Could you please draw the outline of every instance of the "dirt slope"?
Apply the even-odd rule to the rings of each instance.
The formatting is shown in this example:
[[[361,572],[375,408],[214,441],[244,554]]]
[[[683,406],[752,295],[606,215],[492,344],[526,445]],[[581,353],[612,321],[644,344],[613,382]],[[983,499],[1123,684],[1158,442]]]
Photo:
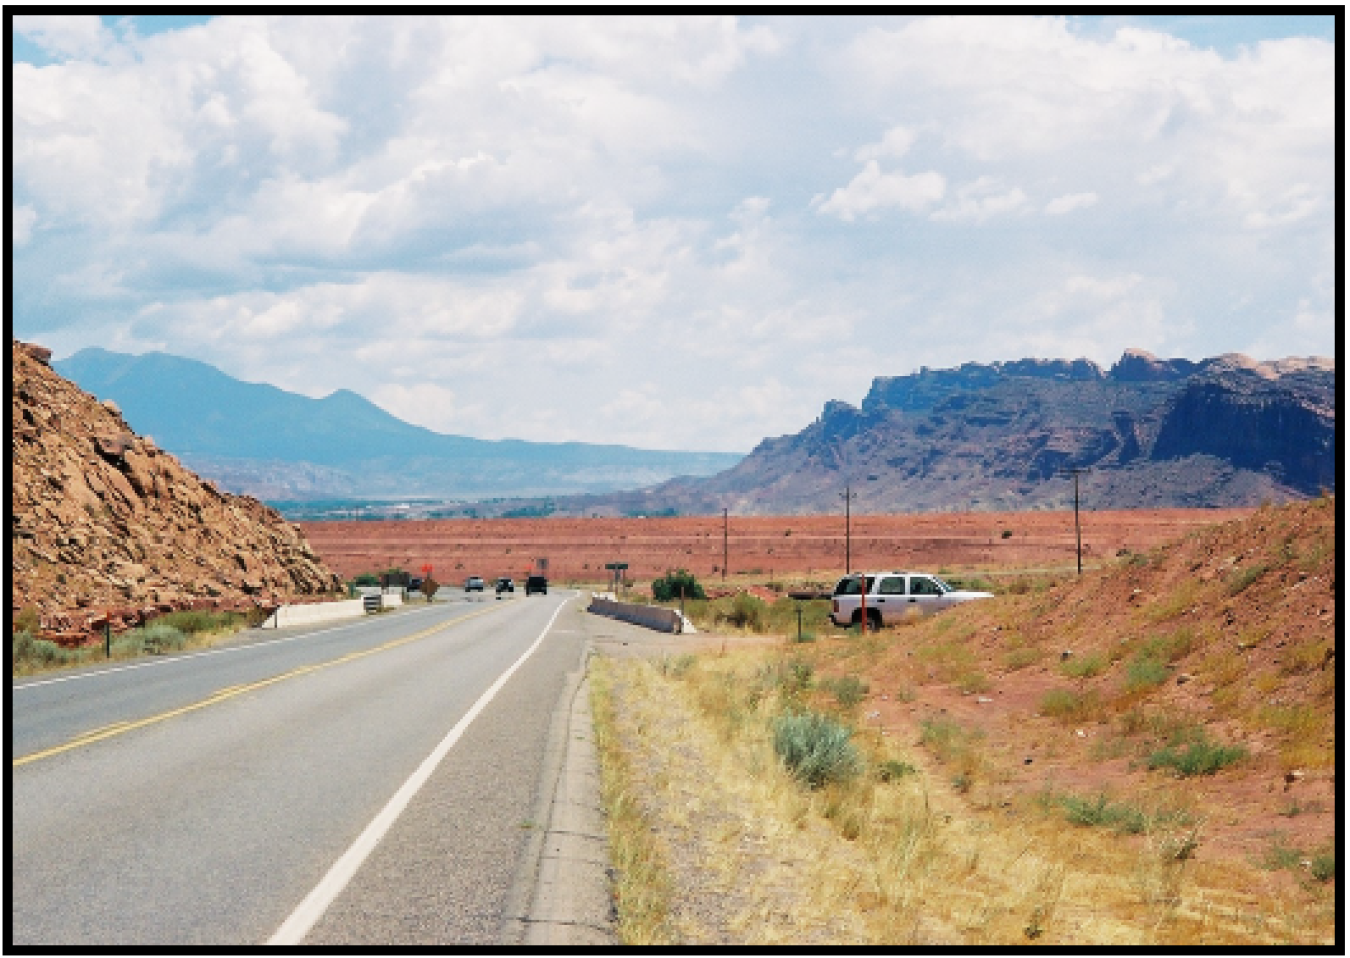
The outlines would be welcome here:
[[[1335,497],[1299,503],[1259,509],[1249,517],[1193,531],[1181,539],[1037,594],[1001,596],[881,633],[885,650],[867,670],[871,693],[865,705],[875,724],[918,736],[923,722],[951,721],[972,732],[983,756],[967,797],[977,804],[994,804],[1050,787],[1090,797],[1104,791],[1148,804],[1166,799],[1191,805],[1204,823],[1201,855],[1257,861],[1278,845],[1309,851],[1335,840],[1337,566]],[[1183,777],[1166,766],[1148,767],[1161,751],[1183,752],[1196,740],[1245,749],[1246,756],[1217,772]]]
[[[11,441],[10,465],[12,617],[38,615],[43,636],[70,644],[80,643],[109,618],[117,630],[159,613],[189,607],[239,608],[273,605],[286,597],[313,596],[340,589],[341,583],[314,553],[298,530],[256,499],[222,493],[161,450],[147,437],[136,436],[113,403],[101,403],[49,368],[50,351],[16,341],[12,344]]]

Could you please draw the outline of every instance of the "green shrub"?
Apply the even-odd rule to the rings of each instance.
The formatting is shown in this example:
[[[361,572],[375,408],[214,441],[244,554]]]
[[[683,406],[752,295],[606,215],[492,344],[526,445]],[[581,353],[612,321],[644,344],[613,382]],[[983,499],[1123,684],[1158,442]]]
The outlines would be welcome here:
[[[1150,769],[1170,767],[1181,777],[1213,774],[1219,770],[1246,757],[1248,751],[1241,745],[1230,746],[1210,741],[1202,736],[1185,744],[1171,744],[1149,756],[1148,765]]]
[[[1119,822],[1128,822],[1132,831],[1143,831],[1142,823],[1147,819],[1144,813],[1138,809],[1123,805],[1112,805],[1104,791],[1093,801],[1070,795],[1061,798],[1061,803],[1065,809],[1066,819],[1072,824],[1091,827],[1109,825]],[[1137,823],[1141,826],[1135,830],[1132,826]]]
[[[183,648],[186,642],[186,636],[176,628],[170,625],[155,621],[144,627],[129,631],[139,638],[145,651],[158,652],[176,650]]]
[[[245,619],[242,614],[224,611],[200,610],[181,610],[168,613],[153,620],[154,624],[172,627],[187,635],[192,635],[236,629],[242,625]]]
[[[140,630],[131,630],[112,640],[110,650],[113,656],[120,657],[133,657],[141,655],[146,651],[142,635]]]
[[[728,623],[734,626],[758,632],[763,630],[766,607],[766,603],[759,599],[747,593],[739,593],[734,598],[730,609],[723,613],[722,618]]]
[[[706,599],[706,594],[704,589],[692,573],[684,569],[678,569],[673,571],[668,571],[664,576],[653,580],[651,588],[655,601],[660,602],[678,601],[682,595],[686,599]]]
[[[29,631],[23,630],[11,635],[11,658],[12,668],[58,665],[63,665],[75,660],[78,656],[74,650],[68,650],[49,640],[37,638]]]
[[[379,577],[373,573],[363,573],[357,575],[350,583],[355,586],[380,586]]]
[[[792,776],[812,789],[818,789],[832,782],[845,782],[860,774],[863,766],[861,758],[851,739],[851,730],[828,716],[814,712],[781,714],[773,723],[773,748]]]

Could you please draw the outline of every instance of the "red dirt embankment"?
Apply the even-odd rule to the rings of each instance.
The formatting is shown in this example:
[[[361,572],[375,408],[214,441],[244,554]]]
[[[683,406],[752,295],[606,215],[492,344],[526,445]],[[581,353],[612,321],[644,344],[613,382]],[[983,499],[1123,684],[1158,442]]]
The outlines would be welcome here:
[[[413,572],[430,563],[440,581],[453,583],[468,575],[520,577],[533,569],[540,558],[547,559],[547,575],[559,581],[604,582],[607,562],[628,562],[627,578],[644,581],[682,567],[705,580],[721,575],[724,555],[724,517],[470,519],[298,522],[313,549],[346,579],[396,566]],[[912,568],[961,572],[1075,568],[1076,550],[1073,512],[1046,512],[853,515],[849,547],[852,568]],[[845,521],[842,515],[771,517],[730,517],[726,523],[726,564],[732,577],[816,578],[829,583],[845,566]],[[1121,549],[1142,552],[1196,528],[1251,514],[1251,509],[1084,511],[1081,516],[1084,567],[1094,567],[1114,558]]]

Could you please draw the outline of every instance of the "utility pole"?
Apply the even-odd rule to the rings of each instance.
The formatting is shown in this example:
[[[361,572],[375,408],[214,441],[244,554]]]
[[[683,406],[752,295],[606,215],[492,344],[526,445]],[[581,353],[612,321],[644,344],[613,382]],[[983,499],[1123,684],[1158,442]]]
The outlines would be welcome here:
[[[851,485],[847,484],[845,492],[841,494],[845,504],[846,532],[846,550],[845,573],[847,576],[851,571],[851,527],[850,506],[851,500],[857,498],[857,493],[851,491]]]
[[[725,506],[723,509],[724,525],[724,558],[722,566],[722,578],[724,582],[727,576],[728,554],[728,510]]]
[[[1072,476],[1074,483],[1074,513],[1077,559],[1077,572],[1081,577],[1082,569],[1082,553],[1081,530],[1079,516],[1079,476],[1091,470],[1086,468],[1074,467],[1069,467],[1062,470],[1060,474],[1066,477]]]

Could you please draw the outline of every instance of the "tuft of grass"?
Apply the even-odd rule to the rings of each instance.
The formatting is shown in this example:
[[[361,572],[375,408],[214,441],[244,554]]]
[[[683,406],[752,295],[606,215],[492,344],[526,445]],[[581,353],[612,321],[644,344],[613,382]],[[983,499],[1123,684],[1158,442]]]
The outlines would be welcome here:
[[[1212,774],[1247,757],[1248,751],[1241,745],[1227,745],[1210,741],[1202,736],[1185,744],[1171,744],[1151,754],[1148,759],[1149,769],[1172,768],[1180,778]]]
[[[1095,651],[1081,656],[1074,656],[1062,662],[1059,667],[1060,671],[1067,676],[1073,678],[1091,678],[1103,672],[1110,664],[1108,657],[1104,653]]]
[[[1143,611],[1145,618],[1156,623],[1173,619],[1195,605],[1199,596],[1200,584],[1193,580],[1186,580],[1160,599],[1146,607]]]
[[[772,736],[774,751],[794,778],[812,789],[819,789],[831,783],[847,782],[863,771],[862,759],[851,739],[852,730],[829,716],[813,712],[782,714],[772,723]]]
[[[1231,596],[1236,596],[1245,590],[1253,584],[1268,571],[1265,564],[1259,563],[1239,569],[1229,578],[1226,584],[1226,591]]]
[[[1088,827],[1107,827],[1121,834],[1140,834],[1160,826],[1183,825],[1192,823],[1190,814],[1177,810],[1156,810],[1151,812],[1123,802],[1112,802],[1106,793],[1102,792],[1094,799],[1087,799],[1070,794],[1060,796],[1059,801],[1065,812],[1065,819],[1073,824]]]
[[[1042,660],[1045,654],[1042,650],[1032,647],[1026,647],[1009,651],[1004,657],[1004,665],[1010,671],[1015,671],[1033,665]]]
[[[688,652],[675,656],[663,655],[656,661],[655,668],[660,674],[673,678],[681,678],[692,668],[696,661],[696,657]]]
[[[1156,687],[1166,682],[1169,673],[1166,663],[1157,658],[1141,654],[1132,659],[1126,666],[1125,681],[1125,689],[1129,692],[1135,692]]]
[[[920,646],[914,652],[915,662],[928,670],[932,678],[939,682],[953,684],[961,682],[967,677],[978,672],[975,655],[964,641],[965,635],[952,640]]]
[[[1314,855],[1311,860],[1310,871],[1313,878],[1320,882],[1327,882],[1336,876],[1336,850],[1334,846],[1330,846],[1327,850]]]
[[[1096,716],[1100,709],[1100,702],[1096,692],[1091,690],[1081,693],[1066,689],[1051,689],[1044,694],[1039,703],[1039,709],[1042,714],[1066,722],[1079,722],[1088,720]]]
[[[851,674],[846,676],[823,679],[818,683],[818,687],[834,696],[840,705],[846,708],[852,708],[858,705],[869,690],[868,684],[857,676]]]
[[[1277,835],[1272,844],[1266,851],[1260,862],[1261,866],[1269,870],[1288,869],[1297,869],[1305,854],[1300,849],[1285,844],[1285,838],[1281,835]]]
[[[884,783],[895,781],[908,775],[917,774],[917,768],[909,763],[894,759],[886,759],[876,765],[874,771],[878,780]]]
[[[954,683],[959,690],[966,693],[973,694],[986,691],[991,687],[991,683],[985,674],[978,670],[973,669],[960,674]]]

